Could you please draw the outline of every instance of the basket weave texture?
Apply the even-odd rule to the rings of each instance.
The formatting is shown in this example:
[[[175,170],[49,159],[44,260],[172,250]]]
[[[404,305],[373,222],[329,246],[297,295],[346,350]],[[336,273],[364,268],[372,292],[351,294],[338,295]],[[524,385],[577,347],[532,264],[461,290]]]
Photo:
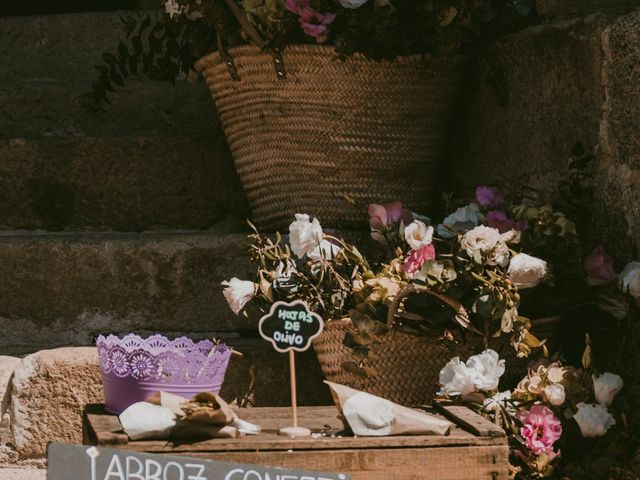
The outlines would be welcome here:
[[[420,56],[402,57],[392,62],[377,62],[358,55],[340,59],[332,47],[317,45],[295,45],[287,47],[282,55],[287,78],[278,81],[271,56],[251,44],[230,48],[227,53],[233,58],[240,80],[232,80],[219,53],[212,53],[200,59],[196,66],[203,73],[216,104],[219,117],[234,158],[235,165],[252,208],[254,223],[266,230],[286,227],[295,213],[312,212],[327,226],[347,228],[361,225],[367,204],[398,200],[415,211],[429,211],[435,179],[444,150],[450,117],[455,104],[465,64],[464,57],[426,59]]]
[[[349,319],[326,321],[323,333],[312,342],[326,380],[360,389],[400,404],[412,406],[430,403],[439,389],[439,372],[452,357],[459,356],[464,362],[470,356],[484,351],[484,340],[478,336],[472,336],[469,341],[461,345],[438,342],[422,337],[396,330],[387,335],[381,337],[382,342],[368,345],[372,354],[366,361],[366,365],[376,370],[376,375],[364,378],[343,368],[342,363],[352,361],[357,363],[359,359],[354,354],[352,349],[344,345],[345,334],[357,331]],[[511,389],[527,372],[527,360],[516,358],[515,352],[505,337],[500,339],[490,339],[489,347],[497,351],[506,361],[507,370],[501,379],[501,384]],[[554,317],[533,322],[532,331],[543,338],[553,337],[560,318]]]

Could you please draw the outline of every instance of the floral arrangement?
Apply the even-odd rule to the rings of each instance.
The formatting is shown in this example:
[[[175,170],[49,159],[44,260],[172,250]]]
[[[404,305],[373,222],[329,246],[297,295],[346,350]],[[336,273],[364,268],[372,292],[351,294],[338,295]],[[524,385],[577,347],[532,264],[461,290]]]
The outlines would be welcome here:
[[[95,66],[100,75],[95,82],[87,106],[102,110],[109,102],[108,95],[128,77],[141,73],[154,80],[174,82],[180,75],[188,75],[198,58],[217,49],[217,34],[226,48],[249,42],[249,37],[233,14],[229,4],[258,32],[269,48],[282,49],[288,45],[305,43],[333,45],[340,55],[362,54],[371,59],[393,59],[402,54],[449,55],[466,51],[479,40],[486,40],[517,29],[533,18],[532,0],[227,0],[161,0],[163,12],[153,20],[150,16],[123,16],[123,36],[116,51],[103,54],[104,64]]]
[[[520,313],[527,291],[538,289],[558,276],[553,261],[532,255],[538,251],[559,250],[575,244],[575,230],[571,221],[562,214],[547,207],[517,207],[509,205],[494,187],[479,187],[472,203],[455,211],[434,227],[427,218],[403,208],[399,202],[369,206],[369,222],[372,238],[384,246],[385,256],[380,260],[374,257],[367,258],[352,244],[339,237],[324,232],[318,220],[299,213],[289,228],[289,244],[278,234],[273,240],[253,230],[250,248],[252,259],[257,268],[254,280],[234,279],[224,283],[224,293],[233,311],[257,318],[268,310],[274,301],[303,299],[315,311],[328,320],[349,317],[360,333],[348,337],[349,344],[366,356],[367,346],[388,331],[387,320],[389,306],[400,292],[408,286],[445,295],[464,306],[470,315],[464,318],[446,309],[436,300],[415,294],[399,305],[394,327],[416,334],[442,340],[464,343],[470,334],[483,337],[486,346],[495,337],[508,337],[518,356],[526,357],[535,349],[544,347],[544,340],[536,338],[530,331],[531,321]],[[587,258],[588,273],[595,283],[610,282],[607,256],[598,249]],[[582,277],[586,275],[578,257]]]
[[[588,345],[580,368],[564,365],[559,361],[545,361],[533,366],[513,391],[498,391],[499,380],[505,370],[505,361],[492,349],[470,357],[465,363],[455,356],[440,372],[441,396],[461,402],[500,425],[509,435],[514,476],[521,479],[554,478],[589,479],[610,478],[610,470],[632,452],[631,437],[626,417],[617,398],[623,387],[622,377],[610,372],[596,373],[591,365],[591,353]]]

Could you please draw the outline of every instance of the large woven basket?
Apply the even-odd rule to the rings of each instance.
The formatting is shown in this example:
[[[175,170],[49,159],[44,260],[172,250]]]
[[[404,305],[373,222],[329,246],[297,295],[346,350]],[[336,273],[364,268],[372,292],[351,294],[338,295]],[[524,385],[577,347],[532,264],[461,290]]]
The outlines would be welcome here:
[[[439,389],[438,381],[440,369],[454,356],[460,356],[463,361],[470,356],[481,352],[485,347],[484,339],[478,335],[470,336],[468,341],[462,344],[443,343],[396,330],[382,337],[381,342],[368,346],[372,354],[366,361],[366,365],[376,371],[375,375],[363,378],[342,366],[346,362],[359,362],[353,351],[343,343],[347,333],[357,331],[349,319],[326,321],[323,333],[312,342],[326,380],[360,389],[403,405],[418,405],[430,403]],[[527,373],[527,359],[517,359],[513,349],[505,339],[491,339],[489,341],[489,347],[497,351],[501,357],[506,359],[507,370],[501,381],[510,388]],[[558,318],[539,321],[539,334],[550,334],[558,322]],[[459,315],[467,316],[464,308],[456,302],[444,296],[431,293],[457,311]],[[390,308],[390,319],[394,316]]]
[[[455,104],[465,63],[463,57],[428,59],[421,56],[401,57],[393,61],[372,61],[358,55],[340,59],[332,47],[317,45],[291,45],[275,58],[254,45],[244,45],[210,54],[198,61],[197,67],[203,74],[211,91],[236,167],[252,209],[253,220],[261,228],[267,230],[282,228],[289,224],[294,214],[313,211],[324,225],[344,228],[361,226],[367,204],[399,200],[415,211],[429,211],[434,183],[444,150],[450,117]]]

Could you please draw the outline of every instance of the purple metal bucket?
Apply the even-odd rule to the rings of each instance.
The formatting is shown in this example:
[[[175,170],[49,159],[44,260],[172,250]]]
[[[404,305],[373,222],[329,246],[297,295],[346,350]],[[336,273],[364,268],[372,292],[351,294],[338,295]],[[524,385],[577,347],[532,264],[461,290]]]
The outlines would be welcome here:
[[[129,334],[122,338],[112,335],[105,337],[101,335],[97,339],[97,346],[101,369],[107,410],[118,415],[132,404],[144,400],[151,394],[158,391],[168,392],[190,399],[196,394],[204,391],[219,392],[221,388],[232,349],[223,344],[216,344],[209,340],[195,342],[183,336],[172,341],[161,335],[154,335],[146,339],[134,334]]]

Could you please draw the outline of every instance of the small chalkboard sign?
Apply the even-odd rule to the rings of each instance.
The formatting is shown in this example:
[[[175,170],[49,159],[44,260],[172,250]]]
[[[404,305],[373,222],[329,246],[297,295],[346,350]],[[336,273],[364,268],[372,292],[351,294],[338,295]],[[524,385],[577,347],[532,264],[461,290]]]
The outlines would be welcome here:
[[[52,443],[48,445],[47,460],[47,480],[351,480],[350,475],[275,468],[255,465],[216,461],[201,460],[197,458],[141,453],[137,452],[57,443]]]
[[[311,341],[322,332],[324,326],[323,319],[317,314],[311,311],[303,301],[297,300],[290,303],[281,301],[273,304],[268,314],[262,317],[259,323],[259,331],[261,336],[272,344],[278,352],[289,352],[290,378],[292,410],[292,426],[279,429],[280,434],[290,436],[308,436],[312,434],[309,429],[298,426],[295,362],[295,351],[302,352],[307,350],[311,345]]]
[[[310,312],[306,304],[299,300],[290,303],[282,302],[277,302],[272,305],[269,313],[261,318],[259,325],[259,331],[262,337],[271,342],[276,350],[282,353],[293,350],[300,352],[305,351],[310,347],[311,341],[323,331],[323,320],[317,313]]]

